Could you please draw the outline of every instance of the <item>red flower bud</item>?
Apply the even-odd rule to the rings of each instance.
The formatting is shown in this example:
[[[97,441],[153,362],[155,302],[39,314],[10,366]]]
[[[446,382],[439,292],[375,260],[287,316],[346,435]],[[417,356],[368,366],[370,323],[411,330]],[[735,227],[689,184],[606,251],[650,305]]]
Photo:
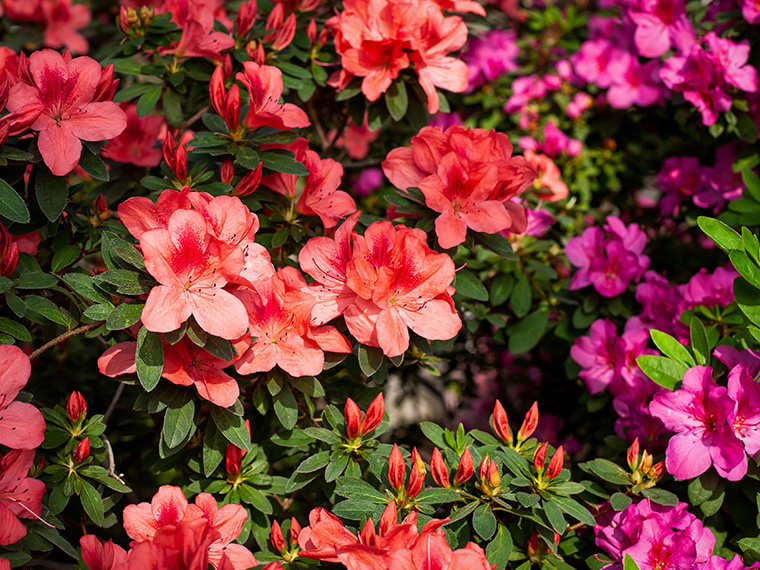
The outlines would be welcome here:
[[[637,437],[628,449],[626,458],[630,469],[635,470],[638,465],[639,455],[639,441]]]
[[[665,472],[665,461],[663,460],[651,466],[650,472],[650,476],[656,480],[662,478]]]
[[[130,12],[127,10],[131,10],[131,13],[134,14],[133,20],[136,15],[132,9],[129,9],[122,5],[120,8],[119,19],[119,26],[122,31],[125,35],[129,35],[134,31],[130,22]]]
[[[247,0],[239,7],[235,22],[235,31],[236,37],[241,37],[245,36],[255,23],[257,11],[257,4],[256,0]]]
[[[224,113],[226,105],[226,93],[224,85],[224,73],[221,66],[217,66],[214,71],[209,86],[209,93],[212,106],[219,116],[224,116]]]
[[[316,21],[312,18],[307,26],[307,36],[309,39],[312,46],[315,44],[317,37],[317,28]]]
[[[93,97],[93,101],[100,102],[112,100],[119,82],[119,80],[114,80],[113,75],[115,65],[111,64],[102,69],[99,81],[96,87],[96,91]]]
[[[259,163],[254,170],[248,172],[238,183],[233,190],[233,194],[239,197],[248,195],[254,192],[258,187],[262,179],[263,163]]]
[[[276,51],[280,51],[286,48],[294,39],[296,28],[296,20],[294,12],[287,18],[281,28],[279,28],[275,35],[274,39],[272,43],[272,48]]]
[[[412,497],[416,496],[422,490],[427,472],[427,470],[424,462],[415,447],[411,455],[411,469],[407,489],[407,496]]]
[[[474,472],[474,462],[468,447],[463,451],[453,482],[454,486],[458,486],[469,480],[472,476]]]
[[[178,181],[183,182],[187,180],[187,151],[183,143],[180,141],[177,146],[175,152],[176,159],[174,171]]]
[[[564,462],[564,451],[563,446],[559,446],[556,450],[549,463],[546,473],[546,479],[551,480],[558,476],[562,470]]]
[[[69,398],[66,407],[67,415],[71,421],[77,421],[84,416],[86,416],[87,406],[86,402],[80,392],[74,390]]]
[[[238,128],[241,109],[241,104],[240,89],[237,84],[233,84],[227,96],[224,111],[222,115],[229,129],[233,131]]]
[[[403,483],[405,470],[405,462],[398,446],[395,443],[389,458],[389,465],[388,476],[391,487],[395,490],[397,490],[403,487]]]
[[[381,392],[371,403],[368,408],[361,425],[360,432],[363,436],[376,428],[382,420],[384,415],[384,400],[383,395]]]
[[[233,160],[228,157],[223,162],[221,167],[220,178],[223,183],[231,184],[233,180],[234,176],[234,169]]]
[[[360,434],[361,418],[362,414],[359,408],[352,399],[348,398],[344,408],[344,419],[345,417],[347,436],[351,439],[356,439]]]
[[[496,462],[490,459],[489,455],[487,454],[480,463],[479,472],[481,480],[481,488],[484,493],[491,495],[497,495],[500,489],[500,476]]]
[[[534,557],[538,549],[539,543],[539,538],[538,534],[535,530],[531,536],[527,548],[527,553],[529,557]]]
[[[542,472],[543,470],[547,453],[548,443],[545,442],[539,446],[536,450],[534,454],[534,458],[533,462],[535,467],[538,472]]]
[[[526,415],[522,425],[517,435],[518,442],[526,441],[535,431],[537,427],[539,416],[539,414],[537,402],[534,403]]]
[[[9,96],[9,91],[10,87],[7,80],[3,79],[0,85],[0,111],[6,106]]]
[[[90,442],[88,436],[78,443],[76,447],[73,452],[73,459],[75,463],[79,464],[89,457],[90,453]]]
[[[272,525],[270,536],[271,542],[274,548],[281,553],[287,550],[287,546],[280,526],[277,521],[274,521]]]
[[[236,478],[240,471],[242,461],[245,451],[230,443],[227,448],[225,454],[225,468],[228,474],[232,478]]]
[[[267,18],[266,23],[266,29],[275,31],[281,28],[284,20],[285,8],[283,3],[277,2]],[[267,37],[268,38],[275,34],[268,34]],[[271,39],[265,39],[265,41],[271,41]]]
[[[431,474],[435,482],[441,487],[447,488],[450,486],[449,481],[449,474],[448,469],[438,448],[434,448],[430,464],[431,470]]]
[[[503,441],[509,445],[511,445],[513,441],[511,430],[509,426],[507,415],[501,403],[497,400],[495,403],[493,415],[493,429],[497,436]]]
[[[10,128],[9,121],[0,119],[0,146],[2,146],[7,140],[9,136]]]
[[[18,259],[18,247],[5,227],[0,222],[0,275],[7,277],[13,273],[17,265]]]
[[[290,532],[289,530],[290,540],[291,544],[296,545],[298,544],[298,537],[301,531],[301,526],[295,518],[296,517],[292,517],[291,519]]]

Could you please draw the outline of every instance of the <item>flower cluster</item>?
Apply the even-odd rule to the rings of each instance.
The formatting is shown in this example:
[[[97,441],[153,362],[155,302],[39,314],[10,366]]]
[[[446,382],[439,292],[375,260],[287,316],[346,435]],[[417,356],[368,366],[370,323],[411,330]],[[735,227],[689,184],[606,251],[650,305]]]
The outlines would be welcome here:
[[[467,65],[462,61],[446,54],[461,49],[467,40],[467,27],[459,16],[444,16],[442,8],[485,13],[481,5],[471,0],[444,1],[424,0],[380,0],[367,4],[353,0],[343,2],[343,11],[326,23],[334,31],[336,52],[341,56],[342,70],[330,81],[340,90],[346,87],[353,77],[362,77],[361,91],[369,101],[374,101],[386,92],[402,71],[413,66],[422,88],[427,96],[427,108],[430,113],[438,113],[439,101],[436,87],[455,92],[466,91],[469,76]]]
[[[495,233],[506,230],[521,233],[528,226],[524,208],[511,199],[526,190],[536,177],[536,171],[524,157],[512,156],[513,148],[506,135],[483,129],[470,129],[453,125],[444,131],[437,127],[424,127],[412,140],[411,148],[405,147],[392,150],[383,163],[383,170],[393,185],[402,190],[416,186],[424,194],[426,205],[440,214],[435,221],[436,234],[441,247],[451,248],[464,242],[468,228],[478,232]]]

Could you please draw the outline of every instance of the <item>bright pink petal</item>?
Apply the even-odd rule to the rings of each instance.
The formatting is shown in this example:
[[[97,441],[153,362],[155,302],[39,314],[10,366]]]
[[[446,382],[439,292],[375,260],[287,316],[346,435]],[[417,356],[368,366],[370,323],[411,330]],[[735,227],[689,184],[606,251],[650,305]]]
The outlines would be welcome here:
[[[27,355],[18,347],[14,345],[0,345],[0,362],[2,362],[2,368],[0,368],[0,406],[3,406],[2,402],[8,402],[14,400],[20,391],[26,384],[31,373],[31,364]]]
[[[14,401],[4,409],[0,409],[0,444],[13,449],[33,449],[40,445],[44,439],[45,421],[40,411],[32,404]]]

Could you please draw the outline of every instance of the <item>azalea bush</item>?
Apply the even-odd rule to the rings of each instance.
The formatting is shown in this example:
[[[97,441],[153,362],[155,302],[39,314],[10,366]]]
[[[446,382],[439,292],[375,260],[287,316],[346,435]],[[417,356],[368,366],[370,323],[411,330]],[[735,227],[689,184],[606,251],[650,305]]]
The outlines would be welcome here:
[[[437,0],[242,0],[0,0],[0,295],[0,567],[110,570],[347,568],[351,570],[657,569],[736,570],[760,567],[760,177],[757,3],[751,0],[590,2]]]

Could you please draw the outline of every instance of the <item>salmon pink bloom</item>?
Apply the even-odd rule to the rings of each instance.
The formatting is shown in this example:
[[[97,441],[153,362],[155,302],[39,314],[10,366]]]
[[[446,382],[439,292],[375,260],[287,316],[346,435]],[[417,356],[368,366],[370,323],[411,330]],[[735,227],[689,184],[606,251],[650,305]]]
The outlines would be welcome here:
[[[45,484],[41,481],[26,476],[34,463],[34,451],[28,450],[12,449],[0,458],[0,545],[9,545],[15,543],[27,534],[27,529],[18,518],[39,518],[42,510],[41,500],[45,490]]]
[[[112,140],[103,148],[103,156],[119,162],[129,163],[139,166],[159,166],[162,156],[161,148],[155,146],[161,132],[165,127],[164,118],[159,115],[149,115],[141,118],[137,115],[136,105],[132,104],[124,108],[127,119],[126,128],[121,134]]]
[[[559,169],[550,157],[527,150],[524,153],[525,158],[535,169],[538,176],[533,182],[533,192],[543,199],[551,202],[560,201],[568,197],[569,191],[567,186],[561,179]]]
[[[208,233],[205,219],[199,212],[191,210],[177,210],[169,217],[167,228],[158,228],[144,232],[139,239],[143,250],[146,269],[161,284],[150,291],[142,316],[143,324],[152,332],[169,332],[175,330],[192,315],[205,332],[226,339],[235,339],[244,334],[247,327],[244,307],[240,301],[223,287],[238,276],[244,267],[244,255],[239,247],[222,242]]]
[[[748,464],[742,441],[736,437],[728,422],[736,404],[729,396],[726,388],[717,385],[712,375],[712,368],[705,366],[697,366],[689,369],[685,374],[681,388],[675,391],[656,394],[649,408],[652,415],[661,420],[666,427],[676,433],[669,441],[666,453],[666,467],[669,473],[680,479],[691,479],[700,475],[713,464],[720,476],[735,482],[745,476]]]
[[[95,100],[96,90],[101,78],[101,67],[98,62],[88,57],[66,58],[54,50],[46,49],[30,54],[29,62],[29,84],[22,80],[11,88],[7,108],[12,112],[39,112],[38,118],[30,127],[39,132],[38,143],[39,150],[45,163],[54,175],[61,176],[69,173],[78,163],[82,148],[81,140],[98,141],[113,139],[125,129],[127,122],[126,115],[115,102]]]
[[[282,72],[274,66],[260,65],[254,61],[244,62],[244,72],[238,73],[236,77],[248,90],[250,101],[249,110],[243,122],[244,127],[249,130],[264,126],[269,126],[282,130],[309,126],[310,122],[306,114],[295,105],[289,103],[279,104],[283,89]]]
[[[82,551],[82,559],[89,570],[110,570],[115,566],[127,562],[127,554],[125,550],[118,545],[114,544],[112,540],[103,543],[95,536],[90,534],[83,536],[80,540],[80,544]]]
[[[28,381],[31,371],[31,365],[28,357],[21,349],[14,345],[0,345],[0,360],[3,364],[0,374],[0,445],[6,446],[13,449],[33,449],[40,445],[44,438],[45,422],[40,411],[32,404],[14,401],[18,394]]]
[[[89,44],[80,31],[90,23],[91,15],[88,6],[84,4],[76,4],[69,0],[46,0],[41,6],[45,25],[44,40],[44,45],[53,48],[65,47],[78,54],[86,54],[89,49]]]
[[[363,236],[355,235],[353,257],[346,266],[347,284],[358,296],[356,303],[348,307],[344,314],[349,331],[361,343],[381,348],[388,357],[399,356],[409,347],[409,329],[429,340],[447,340],[455,336],[462,326],[449,292],[455,271],[453,262],[449,256],[431,251],[426,244],[426,234],[420,230],[397,226],[387,221],[370,224]]]
[[[235,365],[239,373],[246,374],[269,371],[276,366],[293,376],[313,376],[322,372],[324,365],[324,351],[346,353],[351,351],[350,343],[333,326],[311,327],[311,310],[315,300],[306,292],[306,282],[294,267],[286,267],[281,269],[272,277],[254,282],[251,289],[235,291],[235,295],[242,301],[246,308],[249,322],[249,332],[235,343],[240,356]],[[251,344],[252,337],[257,339]]]

